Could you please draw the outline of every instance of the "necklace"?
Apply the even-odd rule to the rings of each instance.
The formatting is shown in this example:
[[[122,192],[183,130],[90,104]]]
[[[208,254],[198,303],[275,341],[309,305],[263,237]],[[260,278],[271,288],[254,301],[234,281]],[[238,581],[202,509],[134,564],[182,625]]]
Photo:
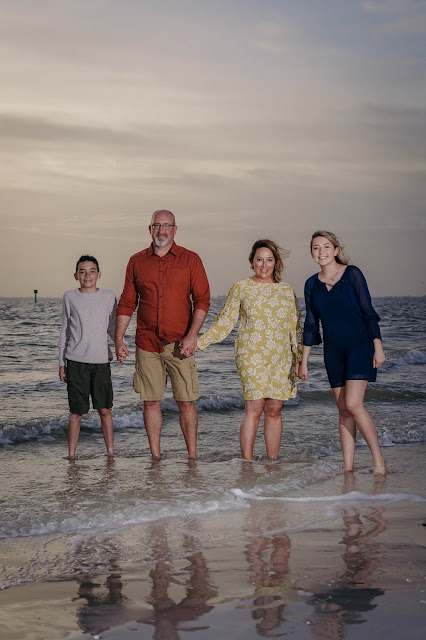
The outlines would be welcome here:
[[[322,282],[332,287],[336,283],[336,279],[339,274],[341,273],[342,269],[342,265],[340,265],[334,275],[326,278],[322,273],[321,275],[320,273]]]

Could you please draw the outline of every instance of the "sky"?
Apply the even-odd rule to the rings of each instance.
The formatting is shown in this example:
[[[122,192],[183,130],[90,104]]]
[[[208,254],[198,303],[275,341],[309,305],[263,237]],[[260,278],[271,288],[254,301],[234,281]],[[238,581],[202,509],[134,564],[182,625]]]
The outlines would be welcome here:
[[[207,271],[213,295],[224,295],[235,281],[251,275],[248,254],[255,239],[271,238],[289,251],[284,277],[302,297],[304,281],[317,270],[308,250],[311,234],[321,228],[338,234],[352,263],[363,270],[373,296],[425,295],[426,129],[426,0],[413,0],[13,0],[0,0],[0,296],[31,296],[35,288],[41,296],[59,296],[76,285],[73,275],[77,258],[85,252],[97,256],[102,272],[101,286],[121,292],[128,257],[150,245],[148,227],[153,210],[165,208],[175,212],[178,226],[176,242],[200,254]]]

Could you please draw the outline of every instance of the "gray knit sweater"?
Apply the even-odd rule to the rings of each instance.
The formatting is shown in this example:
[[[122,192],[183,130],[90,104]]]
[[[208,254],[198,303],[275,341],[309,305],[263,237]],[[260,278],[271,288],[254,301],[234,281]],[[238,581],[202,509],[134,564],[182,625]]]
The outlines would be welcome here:
[[[59,365],[65,365],[67,360],[95,364],[106,363],[112,359],[112,353],[108,343],[108,335],[114,340],[116,309],[117,302],[113,291],[106,289],[100,289],[94,293],[82,293],[77,289],[66,291],[63,297],[62,314],[62,323],[59,346]]]

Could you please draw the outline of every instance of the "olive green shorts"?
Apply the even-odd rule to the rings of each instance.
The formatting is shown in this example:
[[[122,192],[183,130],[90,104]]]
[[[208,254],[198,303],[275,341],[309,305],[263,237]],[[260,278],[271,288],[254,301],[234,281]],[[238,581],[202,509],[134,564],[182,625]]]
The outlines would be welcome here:
[[[199,398],[199,388],[197,370],[194,356],[186,357],[179,352],[179,342],[175,343],[168,343],[164,345],[164,352],[149,352],[136,347],[136,369],[133,382],[134,390],[139,393],[143,401],[159,401],[163,396],[166,388],[167,378],[170,378],[173,396],[176,401],[193,401]]]
[[[89,400],[89,396],[92,396],[93,409],[110,409],[113,405],[113,391],[111,379],[110,363],[98,364],[91,364],[67,360],[66,365],[66,375],[69,406],[71,414],[83,415],[88,412],[90,407]]]

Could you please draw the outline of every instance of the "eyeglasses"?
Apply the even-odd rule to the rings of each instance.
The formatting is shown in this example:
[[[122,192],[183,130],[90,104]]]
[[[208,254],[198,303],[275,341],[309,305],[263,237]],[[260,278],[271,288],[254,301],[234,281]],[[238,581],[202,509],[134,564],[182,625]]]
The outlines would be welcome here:
[[[166,224],[154,223],[150,225],[154,230],[158,230],[162,227],[163,229],[167,231],[168,230],[175,226],[174,224],[164,223]]]

